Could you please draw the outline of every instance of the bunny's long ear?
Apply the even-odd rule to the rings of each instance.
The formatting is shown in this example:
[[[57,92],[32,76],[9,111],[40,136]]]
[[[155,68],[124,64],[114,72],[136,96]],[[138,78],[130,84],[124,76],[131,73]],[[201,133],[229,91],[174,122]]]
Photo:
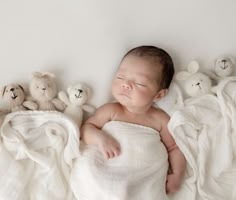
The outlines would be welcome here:
[[[187,68],[189,73],[193,74],[197,72],[198,72],[198,71],[200,67],[199,68],[199,63],[198,62],[194,60],[195,61],[192,61],[189,63]]]
[[[182,72],[178,72],[176,75],[176,79],[179,80],[185,80],[192,75],[190,74],[192,73],[190,73],[186,71],[180,71]]]

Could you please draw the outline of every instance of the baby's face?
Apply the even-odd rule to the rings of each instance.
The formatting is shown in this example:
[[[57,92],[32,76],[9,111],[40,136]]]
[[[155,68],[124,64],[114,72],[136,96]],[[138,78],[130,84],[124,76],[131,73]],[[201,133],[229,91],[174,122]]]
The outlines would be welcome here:
[[[154,64],[148,60],[141,57],[136,56],[132,55],[128,55],[121,63],[117,72],[114,78],[112,86],[112,93],[115,99],[119,102],[124,106],[133,108],[142,109],[148,108],[152,105],[155,100],[159,98],[160,86],[157,84],[160,83],[161,73],[162,66],[154,66]]]

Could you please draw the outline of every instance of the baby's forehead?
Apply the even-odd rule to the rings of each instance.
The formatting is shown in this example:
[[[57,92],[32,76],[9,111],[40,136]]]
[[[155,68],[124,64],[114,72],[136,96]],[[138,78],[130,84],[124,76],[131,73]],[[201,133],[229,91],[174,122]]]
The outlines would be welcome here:
[[[162,70],[163,66],[160,62],[159,59],[153,59],[147,56],[141,56],[131,55],[127,55],[121,62],[119,66],[117,71],[125,71],[132,67],[137,67],[134,69],[138,69],[138,67],[141,71],[142,69],[146,70],[151,71],[154,73],[158,73],[159,75]]]

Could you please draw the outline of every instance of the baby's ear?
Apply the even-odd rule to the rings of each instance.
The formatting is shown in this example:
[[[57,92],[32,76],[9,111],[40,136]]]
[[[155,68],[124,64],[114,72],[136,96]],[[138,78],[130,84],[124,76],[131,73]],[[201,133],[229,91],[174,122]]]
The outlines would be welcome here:
[[[160,99],[166,95],[168,91],[168,89],[161,89],[157,94],[154,99],[154,102],[158,101]]]

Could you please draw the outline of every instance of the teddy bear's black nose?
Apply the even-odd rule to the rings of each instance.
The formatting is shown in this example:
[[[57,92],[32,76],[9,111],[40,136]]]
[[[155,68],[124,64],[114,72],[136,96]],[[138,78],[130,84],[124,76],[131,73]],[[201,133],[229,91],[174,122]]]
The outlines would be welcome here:
[[[225,63],[227,61],[224,59],[221,61]]]
[[[14,88],[12,88],[9,90],[13,92],[14,90]]]
[[[42,88],[42,90],[46,90],[46,88]]]
[[[84,91],[80,89],[78,91],[81,93]]]

